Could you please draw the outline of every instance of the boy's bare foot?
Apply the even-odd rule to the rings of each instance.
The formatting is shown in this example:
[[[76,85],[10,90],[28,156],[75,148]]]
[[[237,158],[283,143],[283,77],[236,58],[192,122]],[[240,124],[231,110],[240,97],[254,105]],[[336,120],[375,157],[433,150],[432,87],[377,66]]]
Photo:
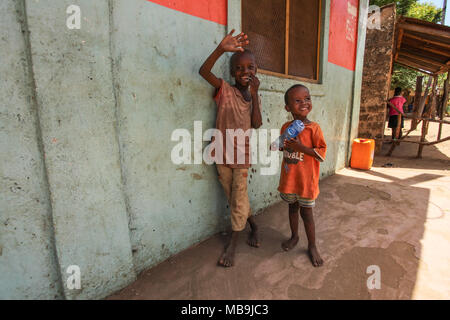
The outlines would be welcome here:
[[[231,237],[228,243],[225,248],[225,251],[221,256],[218,262],[218,265],[225,267],[230,267],[234,265],[234,261],[235,251],[238,239],[239,232],[232,231]]]
[[[308,254],[312,263],[314,267],[318,267],[323,265],[323,260],[320,256],[316,247],[314,246],[308,248]]]
[[[247,244],[253,247],[259,248],[258,247],[260,246],[258,234],[258,230],[256,228],[251,230],[249,237],[247,241]]]
[[[299,237],[297,236],[295,237],[291,237],[290,239],[283,242],[282,243],[282,247],[285,251],[289,251],[290,250],[294,247],[295,247],[299,240]]]
[[[251,230],[249,237],[247,241],[247,244],[253,247],[258,247],[260,246],[258,234],[258,228],[256,224],[255,220],[253,216],[250,216],[247,220],[248,224],[249,223]]]
[[[220,258],[218,262],[219,265],[225,267],[229,267],[233,266],[234,262],[234,250],[229,247],[227,248]]]

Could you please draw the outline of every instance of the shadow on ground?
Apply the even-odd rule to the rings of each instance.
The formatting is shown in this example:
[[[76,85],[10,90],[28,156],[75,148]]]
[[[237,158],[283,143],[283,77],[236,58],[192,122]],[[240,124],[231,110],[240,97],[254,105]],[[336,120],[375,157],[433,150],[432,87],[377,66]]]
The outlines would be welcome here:
[[[268,208],[256,217],[261,230],[261,248],[252,248],[245,244],[248,228],[241,237],[234,267],[225,269],[216,265],[223,248],[224,235],[219,234],[191,248],[140,274],[137,281],[113,295],[108,299],[384,299],[447,298],[450,286],[448,280],[450,275],[445,266],[450,262],[449,254],[439,255],[438,251],[449,251],[449,212],[442,209],[450,207],[447,198],[450,179],[448,172],[435,170],[427,172],[414,169],[376,167],[369,171],[344,169],[320,182],[321,192],[315,209],[316,229],[318,246],[326,265],[320,268],[313,268],[306,254],[306,237],[303,231],[298,246],[289,252],[282,252],[281,242],[290,236],[288,222],[287,205],[281,202]],[[374,264],[381,269],[381,289],[368,289],[367,282],[370,275],[366,269]],[[424,236],[426,227],[434,231],[427,240]],[[424,256],[424,246],[428,249]]]

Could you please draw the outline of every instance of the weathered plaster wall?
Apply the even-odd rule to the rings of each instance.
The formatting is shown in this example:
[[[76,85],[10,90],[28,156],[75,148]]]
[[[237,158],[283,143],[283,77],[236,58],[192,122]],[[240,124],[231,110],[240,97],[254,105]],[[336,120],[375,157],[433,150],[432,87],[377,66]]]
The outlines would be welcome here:
[[[26,20],[22,3],[12,0],[0,1],[0,176],[0,299],[53,299],[62,297],[62,289],[59,277],[59,268],[56,256],[54,241],[50,198],[43,155],[42,144],[29,57],[29,44],[24,36]]]
[[[381,8],[380,21],[380,29],[368,29],[367,31],[362,84],[361,97],[359,131],[359,137],[376,139],[376,152],[381,151],[381,142],[384,135],[385,120],[386,114],[386,102],[389,92],[393,54],[394,37],[395,27],[394,29],[396,15],[395,10],[395,5],[389,5]]]
[[[23,24],[31,33],[21,33],[19,15],[11,1],[2,4],[2,21],[7,31],[0,41],[8,43],[0,49],[0,58],[11,62],[0,66],[9,77],[1,79],[0,95],[2,103],[0,144],[8,153],[1,153],[0,234],[0,280],[9,284],[0,288],[1,298],[101,298],[132,281],[137,273],[229,226],[229,215],[224,194],[218,182],[215,167],[206,164],[174,165],[170,159],[172,148],[178,143],[170,140],[173,130],[184,127],[194,136],[194,121],[201,121],[203,130],[214,127],[215,107],[212,97],[213,90],[198,74],[199,66],[231,28],[239,29],[240,1],[228,1],[228,27],[201,19],[146,1],[40,1],[24,1],[27,20]],[[325,0],[321,60],[321,84],[305,84],[311,89],[313,104],[311,119],[320,123],[328,144],[327,160],[322,164],[321,175],[326,176],[345,166],[359,108],[358,90],[362,59],[360,47],[364,42],[364,31],[359,34],[356,72],[327,62],[330,6]],[[288,87],[298,82],[260,74],[263,121],[263,128],[278,129],[291,117],[283,108],[283,94]],[[278,175],[260,175],[262,165],[256,164],[249,175],[249,192],[252,209],[256,212],[279,200],[277,192]],[[67,30],[65,10],[71,3],[81,6],[82,22],[80,30]],[[65,284],[68,265],[79,265],[81,272],[81,290],[69,290]],[[228,57],[223,56],[212,71],[229,81]],[[20,265],[26,273],[34,272],[32,281],[15,272]],[[20,199],[14,182],[28,187]],[[3,225],[12,218],[18,231]],[[31,239],[29,228],[38,228],[35,241]],[[365,1],[361,1],[360,11],[363,16]],[[35,198],[40,199],[40,205],[34,204]],[[34,288],[36,282],[41,289]]]
[[[32,60],[43,145],[49,181],[56,245],[61,271],[65,276],[68,265],[79,265],[82,275],[82,290],[69,290],[64,285],[66,298],[85,298],[105,295],[112,290],[117,289],[135,278],[131,257],[127,212],[121,179],[121,170],[116,128],[115,99],[113,91],[110,49],[109,3],[105,1],[76,1],[82,10],[82,26],[80,30],[66,28],[66,8],[74,2],[69,0],[55,2],[47,1],[26,1]]]
[[[194,121],[202,121],[203,130],[214,127],[215,121],[215,108],[211,98],[213,91],[209,84],[198,75],[198,69],[213,47],[220,42],[224,35],[224,26],[188,15],[150,2],[140,1],[112,1],[113,7],[112,23],[114,30],[112,37],[115,84],[117,99],[119,137],[125,181],[125,193],[129,201],[131,239],[134,262],[138,271],[155,264],[223,228],[226,218],[224,214],[226,201],[219,187],[214,167],[204,164],[176,165],[171,162],[171,152],[176,143],[171,141],[172,132],[178,128],[185,128],[194,136]],[[226,58],[221,58],[214,71],[223,77],[227,74]]]

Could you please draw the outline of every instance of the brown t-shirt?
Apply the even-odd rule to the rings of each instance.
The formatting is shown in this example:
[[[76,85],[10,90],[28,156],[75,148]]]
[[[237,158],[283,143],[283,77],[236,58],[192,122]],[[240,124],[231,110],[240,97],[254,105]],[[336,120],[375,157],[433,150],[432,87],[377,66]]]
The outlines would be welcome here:
[[[223,164],[228,167],[233,168],[248,168],[251,166],[250,149],[251,125],[251,121],[252,101],[246,101],[239,90],[222,79],[221,80],[221,85],[214,98],[217,105],[216,128],[222,133],[223,159]],[[227,129],[233,130],[227,134]],[[229,142],[227,145],[227,138]]]
[[[316,122],[312,122],[305,124],[305,128],[298,136],[302,144],[309,148],[313,148],[318,158],[299,152],[290,152],[293,150],[283,150],[283,160],[281,168],[280,182],[278,189],[281,193],[296,194],[301,198],[312,199],[316,199],[319,193],[319,178],[320,162],[325,159],[326,151],[327,147],[320,127]],[[281,135],[292,122],[293,121],[289,121],[282,126]],[[288,168],[286,171],[286,164]]]

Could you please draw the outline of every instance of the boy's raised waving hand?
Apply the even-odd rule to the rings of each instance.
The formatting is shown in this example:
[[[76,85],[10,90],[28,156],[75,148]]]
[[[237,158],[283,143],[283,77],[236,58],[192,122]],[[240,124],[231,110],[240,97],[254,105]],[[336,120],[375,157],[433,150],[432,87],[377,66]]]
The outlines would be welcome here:
[[[249,40],[247,39],[247,35],[241,32],[241,33],[235,36],[231,35],[236,31],[233,28],[230,33],[225,36],[218,46],[206,60],[200,68],[198,73],[215,88],[220,88],[221,83],[219,79],[211,72],[211,70],[218,59],[224,52],[231,52],[244,51],[243,47],[249,44]]]
[[[247,39],[247,35],[241,32],[241,33],[235,36],[231,35],[233,34],[235,30],[233,28],[230,33],[225,36],[225,37],[221,42],[218,47],[222,48],[225,52],[229,52],[244,51],[243,47],[249,44],[249,40]]]

